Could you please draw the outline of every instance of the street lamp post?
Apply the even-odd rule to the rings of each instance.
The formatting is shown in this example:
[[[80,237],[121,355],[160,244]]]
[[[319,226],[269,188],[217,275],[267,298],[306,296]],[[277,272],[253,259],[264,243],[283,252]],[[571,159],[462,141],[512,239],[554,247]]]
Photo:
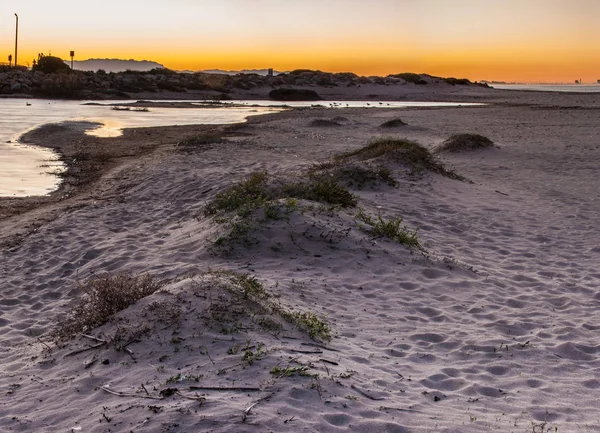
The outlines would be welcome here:
[[[18,16],[15,12],[16,21],[16,25],[15,42],[15,58],[14,62],[15,68],[18,64],[18,21]]]

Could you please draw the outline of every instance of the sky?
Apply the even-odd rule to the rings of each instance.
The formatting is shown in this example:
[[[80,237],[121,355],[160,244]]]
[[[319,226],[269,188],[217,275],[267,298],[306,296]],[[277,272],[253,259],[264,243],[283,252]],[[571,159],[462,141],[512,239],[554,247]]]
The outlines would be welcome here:
[[[335,72],[354,72],[360,75],[384,75],[402,72],[426,73],[441,76],[465,77],[475,81],[486,80],[525,82],[596,82],[600,77],[600,0],[167,0],[104,0],[100,2],[83,2],[79,0],[2,0],[0,4],[0,62],[7,62],[9,53],[14,55],[16,12],[19,16],[18,64],[30,64],[39,52],[68,59],[70,50],[74,50],[76,61],[91,58],[117,58],[155,61],[176,70],[224,69],[228,70],[272,68],[282,71],[304,68]]]

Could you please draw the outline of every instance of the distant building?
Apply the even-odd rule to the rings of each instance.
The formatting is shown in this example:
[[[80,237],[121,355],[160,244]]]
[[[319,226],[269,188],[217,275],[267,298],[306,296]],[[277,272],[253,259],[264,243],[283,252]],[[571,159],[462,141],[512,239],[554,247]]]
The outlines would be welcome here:
[[[597,82],[597,84],[600,84],[600,79],[598,79]]]
[[[274,73],[273,68],[269,68],[267,72],[267,76],[269,77],[273,77]]]

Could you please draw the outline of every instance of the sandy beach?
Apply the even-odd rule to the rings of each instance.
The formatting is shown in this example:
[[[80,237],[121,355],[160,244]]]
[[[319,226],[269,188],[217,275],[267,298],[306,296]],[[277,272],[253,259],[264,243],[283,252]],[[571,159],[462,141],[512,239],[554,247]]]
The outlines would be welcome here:
[[[445,92],[404,94],[405,99],[487,103],[481,107],[423,108],[300,109],[250,118],[247,123],[231,126],[180,126],[126,130],[121,138],[88,137],[79,123],[45,126],[22,138],[60,150],[70,165],[64,187],[47,197],[0,200],[0,430],[8,432],[481,432],[600,432],[600,250],[599,235],[600,95],[493,91],[455,86]],[[123,310],[99,327],[80,329],[72,336],[60,331],[89,280],[125,274],[153,276],[162,288]],[[456,175],[417,166],[393,153],[367,157],[347,156],[381,138],[415,142],[432,152],[454,134],[478,133],[493,141],[491,148],[435,153],[435,160]],[[209,211],[224,191],[249,179],[264,181],[266,193],[255,206]],[[332,204],[303,183],[317,179],[331,179],[353,195],[348,204]],[[374,231],[376,222],[400,221],[400,228],[417,237],[419,246],[409,246]],[[349,99],[341,90],[322,88],[318,93],[326,99]],[[406,124],[383,128],[382,123],[399,118]],[[367,98],[371,90],[364,88],[358,98]]]

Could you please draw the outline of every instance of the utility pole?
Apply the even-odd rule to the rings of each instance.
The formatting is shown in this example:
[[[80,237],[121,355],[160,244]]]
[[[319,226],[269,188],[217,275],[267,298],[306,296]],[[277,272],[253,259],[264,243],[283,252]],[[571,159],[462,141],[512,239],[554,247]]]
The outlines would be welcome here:
[[[16,20],[16,24],[15,43],[15,60],[14,62],[15,68],[18,64],[18,18],[19,20],[17,13],[15,13]]]

